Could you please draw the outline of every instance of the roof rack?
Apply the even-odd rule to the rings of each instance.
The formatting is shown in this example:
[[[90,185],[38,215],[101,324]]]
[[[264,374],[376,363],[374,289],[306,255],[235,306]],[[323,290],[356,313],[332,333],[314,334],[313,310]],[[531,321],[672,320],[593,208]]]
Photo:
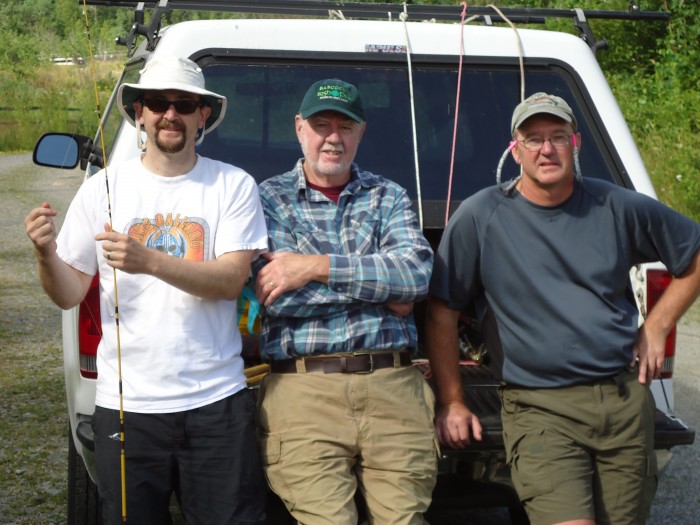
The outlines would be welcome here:
[[[135,21],[128,36],[117,38],[117,44],[127,46],[129,53],[133,52],[135,41],[138,36],[146,36],[149,48],[154,47],[164,12],[174,10],[188,10],[245,13],[262,15],[373,19],[398,19],[404,14],[411,20],[460,21],[462,5],[427,5],[419,4],[339,2],[318,0],[159,0],[150,2],[121,0],[84,0],[87,5],[114,7],[135,7]],[[595,51],[608,48],[605,39],[597,41],[589,24],[588,19],[607,19],[641,21],[663,21],[669,19],[669,13],[662,11],[644,11],[632,0],[628,11],[540,8],[499,8],[505,17],[513,23],[526,24],[544,23],[548,18],[571,18],[581,37]],[[507,22],[493,7],[479,6],[467,7],[467,14],[471,20],[481,21],[485,25]],[[144,25],[144,12],[147,6],[154,9],[148,26]]]

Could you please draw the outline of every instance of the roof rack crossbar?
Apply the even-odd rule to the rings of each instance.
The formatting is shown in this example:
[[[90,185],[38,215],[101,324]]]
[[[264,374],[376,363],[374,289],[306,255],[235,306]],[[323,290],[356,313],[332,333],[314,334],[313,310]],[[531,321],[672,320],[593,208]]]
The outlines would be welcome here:
[[[341,12],[344,18],[379,19],[398,20],[404,10],[409,20],[418,21],[428,20],[445,21],[460,21],[462,7],[458,5],[429,5],[417,4],[340,2],[321,0],[162,0],[155,1],[103,0],[85,0],[86,5],[110,7],[132,7],[136,9],[137,20],[127,38],[118,39],[118,43],[125,45],[131,49],[136,35],[144,35],[148,40],[149,46],[153,46],[163,13],[172,10],[182,10],[227,12],[247,14],[287,16],[329,17],[333,13]],[[501,8],[503,15],[513,22],[524,24],[542,23],[548,18],[570,18],[582,37],[594,51],[607,47],[605,40],[596,41],[587,20],[594,19],[607,19],[641,21],[664,21],[669,19],[669,13],[664,11],[643,11],[632,1],[629,11],[540,8]],[[506,22],[495,10],[486,6],[472,6],[467,9],[468,16],[480,19],[486,25]],[[143,12],[146,7],[155,9],[149,27],[143,26]]]
[[[403,13],[404,3],[378,3],[338,2],[319,0],[167,0],[168,9],[236,12],[245,13],[260,13],[290,15],[310,15],[316,13],[326,16],[329,10],[342,11],[346,16],[376,18],[385,18],[389,12],[393,15]],[[406,4],[405,8],[409,18],[413,15],[417,18],[434,18],[444,20],[459,19],[462,9],[461,5],[438,5]],[[634,7],[628,11],[588,10],[583,11],[587,18],[642,20],[667,20],[670,13],[661,11],[643,11]],[[504,8],[500,10],[507,16],[562,18],[574,18],[575,9],[537,8]],[[149,4],[154,7],[158,2],[153,1],[147,2],[132,0],[85,0],[88,5],[116,7],[135,7],[139,4]],[[468,8],[468,15],[488,15],[493,19],[501,18],[492,8],[484,6],[472,6]]]

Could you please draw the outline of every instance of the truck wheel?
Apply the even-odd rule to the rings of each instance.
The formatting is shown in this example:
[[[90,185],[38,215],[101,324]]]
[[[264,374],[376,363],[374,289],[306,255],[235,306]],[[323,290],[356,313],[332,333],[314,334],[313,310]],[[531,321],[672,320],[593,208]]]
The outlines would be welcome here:
[[[85,467],[82,459],[78,454],[74,444],[71,431],[69,426],[68,437],[68,512],[67,525],[102,525],[101,508],[97,487],[91,479]]]

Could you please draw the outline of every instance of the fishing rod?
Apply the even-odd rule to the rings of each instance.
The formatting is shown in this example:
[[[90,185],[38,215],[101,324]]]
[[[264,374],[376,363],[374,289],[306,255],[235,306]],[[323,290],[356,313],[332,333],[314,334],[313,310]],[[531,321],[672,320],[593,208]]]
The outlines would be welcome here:
[[[115,305],[114,312],[116,333],[117,353],[119,408],[120,467],[121,494],[121,507],[122,523],[127,524],[126,482],[125,445],[122,369],[119,316],[119,306],[116,268],[112,268],[113,272],[113,280]],[[83,0],[83,12],[91,66],[99,133],[102,151],[106,152],[102,122],[102,113],[99,98],[99,91],[97,82],[95,60],[90,31],[90,27],[86,0]],[[107,163],[105,158],[103,170],[105,177],[108,216],[110,231],[113,231],[111,199],[110,195]]]

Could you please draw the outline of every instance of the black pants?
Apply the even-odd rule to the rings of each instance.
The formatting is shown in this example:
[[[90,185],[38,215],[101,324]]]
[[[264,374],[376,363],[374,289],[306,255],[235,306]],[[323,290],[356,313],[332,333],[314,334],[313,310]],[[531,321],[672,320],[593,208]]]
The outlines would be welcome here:
[[[127,514],[128,525],[166,525],[171,523],[169,505],[173,491],[177,494],[187,523],[207,525],[224,524],[263,524],[265,519],[266,484],[261,466],[255,432],[255,403],[252,393],[247,389],[216,403],[184,412],[159,414],[124,413]],[[96,407],[94,422],[96,454],[100,496],[103,502],[103,517],[105,525],[122,524],[119,411]]]

